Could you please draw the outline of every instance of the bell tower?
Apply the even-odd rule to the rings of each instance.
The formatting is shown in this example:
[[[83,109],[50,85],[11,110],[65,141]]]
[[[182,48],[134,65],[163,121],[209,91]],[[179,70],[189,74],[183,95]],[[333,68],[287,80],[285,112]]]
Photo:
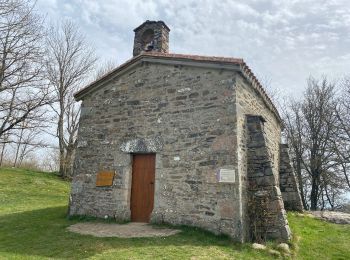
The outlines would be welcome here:
[[[162,21],[150,21],[148,20],[142,24],[134,29],[135,35],[134,39],[133,56],[137,56],[143,52],[149,52],[151,51],[156,52],[169,53],[169,32],[170,30],[166,24]]]

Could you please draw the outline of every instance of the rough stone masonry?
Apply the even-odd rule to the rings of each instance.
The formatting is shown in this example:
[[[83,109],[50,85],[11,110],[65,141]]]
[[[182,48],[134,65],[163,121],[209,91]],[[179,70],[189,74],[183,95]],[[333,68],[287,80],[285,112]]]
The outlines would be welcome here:
[[[273,211],[273,218],[266,216],[268,225],[261,228],[268,238],[288,240],[290,236],[280,189],[280,162],[286,163],[285,158],[280,158],[281,122],[278,112],[258,81],[242,59],[175,54],[168,53],[169,29],[164,22],[147,21],[135,29],[134,57],[76,94],[75,98],[82,101],[82,106],[69,211],[69,215],[85,215],[130,221],[133,213],[131,207],[133,175],[133,157],[138,154],[155,154],[154,177],[154,201],[150,222],[187,225],[200,227],[218,234],[223,233],[241,242],[253,239],[252,220],[249,211],[251,206],[260,202],[254,196],[258,190],[266,191],[273,203],[266,206],[269,211]],[[253,150],[250,116],[264,120],[263,124],[258,121],[260,132],[254,137],[261,147]],[[105,171],[114,173],[110,185],[98,186],[96,181]],[[285,184],[289,191],[297,186]],[[288,176],[293,176],[293,171],[288,170]],[[261,173],[260,168],[265,165],[266,169]],[[260,181],[262,176],[266,182]]]

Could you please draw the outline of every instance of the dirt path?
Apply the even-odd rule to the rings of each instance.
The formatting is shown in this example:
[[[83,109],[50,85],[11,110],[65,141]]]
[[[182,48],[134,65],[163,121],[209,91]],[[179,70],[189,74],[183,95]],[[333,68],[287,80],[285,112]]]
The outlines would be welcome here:
[[[69,226],[68,229],[69,231],[81,234],[92,235],[98,237],[113,237],[126,238],[149,237],[155,237],[170,236],[178,233],[180,230],[171,229],[163,228],[155,228],[148,224],[144,223],[136,223],[132,222],[127,224],[90,223],[79,223]]]

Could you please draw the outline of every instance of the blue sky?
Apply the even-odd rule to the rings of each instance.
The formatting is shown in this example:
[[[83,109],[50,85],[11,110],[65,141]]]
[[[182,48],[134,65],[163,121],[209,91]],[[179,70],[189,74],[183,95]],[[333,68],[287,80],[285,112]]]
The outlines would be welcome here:
[[[177,53],[224,56],[243,58],[263,82],[274,88],[280,89],[283,94],[301,94],[306,84],[306,78],[310,75],[318,76],[327,75],[332,79],[336,79],[350,73],[350,0],[290,0],[286,1],[278,0],[249,0],[245,1],[227,0],[216,1],[202,0],[173,1],[159,0],[105,0],[101,1],[93,0],[38,0],[37,8],[48,20],[55,21],[68,18],[74,21],[81,29],[90,43],[94,45],[101,60],[115,60],[119,65],[131,57],[134,34],[132,30],[146,20],[163,20],[170,28],[170,52]]]

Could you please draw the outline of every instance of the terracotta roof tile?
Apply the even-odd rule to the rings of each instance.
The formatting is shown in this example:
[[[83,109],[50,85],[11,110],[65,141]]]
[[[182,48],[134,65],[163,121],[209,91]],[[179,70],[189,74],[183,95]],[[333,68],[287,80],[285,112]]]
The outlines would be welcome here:
[[[179,59],[188,59],[198,61],[220,62],[226,63],[241,64],[244,62],[243,59],[237,58],[227,57],[207,56],[196,55],[180,54],[169,53],[153,52],[145,52],[140,55],[158,57],[176,58]]]

